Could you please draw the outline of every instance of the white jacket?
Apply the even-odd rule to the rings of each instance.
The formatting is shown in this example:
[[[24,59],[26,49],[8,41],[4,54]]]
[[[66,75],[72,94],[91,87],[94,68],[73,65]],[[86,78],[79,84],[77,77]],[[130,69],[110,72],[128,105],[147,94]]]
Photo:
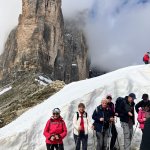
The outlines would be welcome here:
[[[73,120],[73,128],[74,126],[73,132],[75,135],[79,135],[78,128],[79,130],[81,119],[81,115],[78,111],[79,114],[79,117],[77,121],[77,111],[74,115]],[[91,129],[92,125],[90,121],[89,122],[88,114],[86,118],[86,113],[85,111],[83,115],[84,125],[84,129],[86,136],[88,133],[88,128]]]

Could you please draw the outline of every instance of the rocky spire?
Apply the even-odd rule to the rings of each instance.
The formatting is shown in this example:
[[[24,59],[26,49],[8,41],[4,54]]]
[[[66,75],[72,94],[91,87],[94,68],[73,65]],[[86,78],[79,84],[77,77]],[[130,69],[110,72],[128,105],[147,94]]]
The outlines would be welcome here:
[[[20,13],[18,26],[11,32],[6,42],[4,51],[1,56],[0,63],[0,79],[16,78],[19,75],[25,72],[43,73],[50,76],[51,79],[55,79],[66,80],[66,72],[68,65],[70,69],[73,61],[69,62],[64,61],[65,56],[70,54],[71,49],[68,48],[68,47],[72,48],[72,46],[70,47],[70,43],[66,44],[64,34],[64,26],[63,17],[61,9],[61,0],[22,0],[22,15]],[[72,82],[70,81],[82,79],[87,77],[87,70],[88,66],[83,66],[85,67],[79,66],[73,74],[77,74],[78,77],[74,79],[71,79],[71,70],[68,70],[69,76],[69,81],[67,78],[67,82]],[[79,59],[84,59],[82,58],[77,56],[73,56],[75,60]],[[80,76],[80,70],[85,71],[84,75]],[[83,48],[85,46],[81,46],[83,51],[88,50]],[[87,60],[87,54],[83,57]],[[78,45],[84,45],[85,43],[80,44]],[[64,50],[65,47],[68,50]],[[66,56],[71,58],[72,56]],[[76,52],[73,54],[76,55]]]

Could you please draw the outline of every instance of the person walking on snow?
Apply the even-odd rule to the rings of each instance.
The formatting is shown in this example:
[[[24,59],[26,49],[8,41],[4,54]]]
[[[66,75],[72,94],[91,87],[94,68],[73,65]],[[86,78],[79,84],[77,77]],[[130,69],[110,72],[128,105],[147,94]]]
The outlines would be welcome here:
[[[141,108],[138,113],[138,121],[140,124],[139,128],[143,131],[142,132],[143,134],[144,126],[144,125],[147,119],[150,118],[150,102],[146,102],[144,107]]]
[[[96,131],[97,142],[97,146],[96,150],[107,150],[108,148],[108,143],[109,133],[110,135],[109,130],[109,126],[110,122],[113,122],[114,120],[112,112],[108,109],[107,104],[107,99],[103,99],[101,102],[101,105],[96,108],[93,113],[92,118],[94,121],[93,126],[94,124],[94,128]]]
[[[54,150],[55,147],[56,149],[57,150],[64,150],[63,141],[63,140],[67,134],[67,129],[65,123],[63,119],[60,115],[60,109],[58,108],[56,108],[52,111],[53,115],[47,122],[43,133],[46,138],[46,144],[47,150]]]
[[[81,102],[78,106],[78,112],[75,113],[73,119],[73,125],[74,129],[73,129],[75,144],[76,147],[75,148],[76,150],[80,150],[80,146],[82,142],[82,150],[87,150],[88,140],[88,129],[92,128],[92,124],[91,124],[87,114],[87,112],[85,112],[85,105],[82,103]]]
[[[117,136],[118,135],[117,132],[115,124],[115,122],[112,122],[111,127],[111,133],[112,135],[110,145],[110,149],[112,150],[116,148],[114,147],[116,142]],[[112,95],[110,94],[109,93],[106,97],[106,98],[108,102],[108,104],[107,104],[109,109],[112,113],[113,117],[115,117],[115,110],[114,103],[112,101]]]
[[[136,99],[136,95],[133,93],[131,93],[123,99],[120,107],[120,111],[119,118],[120,116],[121,127],[123,128],[124,140],[124,150],[131,150],[131,144],[133,132],[133,126],[135,123],[134,107],[135,103],[134,104],[134,99]]]
[[[143,60],[145,64],[149,64],[149,56],[150,52],[148,52],[144,54]]]
[[[140,108],[144,107],[147,102],[150,102],[149,99],[149,95],[145,93],[145,94],[142,95],[142,100],[135,105],[135,109],[137,113],[139,112],[139,108]]]

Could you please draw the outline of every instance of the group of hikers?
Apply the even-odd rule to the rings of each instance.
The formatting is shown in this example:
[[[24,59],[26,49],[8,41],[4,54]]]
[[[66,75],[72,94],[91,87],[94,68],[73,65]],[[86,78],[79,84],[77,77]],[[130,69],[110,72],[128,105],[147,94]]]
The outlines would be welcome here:
[[[88,129],[92,129],[95,136],[94,135],[93,140],[96,135],[97,142],[97,146],[95,141],[94,139],[94,143],[93,150],[112,150],[116,149],[115,146],[116,140],[118,143],[118,148],[120,149],[117,130],[115,124],[115,117],[119,117],[120,119],[121,127],[123,128],[124,140],[124,150],[131,150],[131,143],[134,135],[133,130],[133,126],[135,123],[135,119],[134,108],[138,114],[138,118],[137,119],[142,132],[143,132],[144,128],[145,121],[149,118],[150,118],[150,106],[149,95],[147,94],[143,94],[142,96],[142,100],[138,103],[135,106],[134,100],[136,99],[136,95],[134,93],[130,93],[128,96],[124,97],[118,97],[114,106],[111,95],[107,95],[104,99],[101,100],[101,105],[97,106],[92,115],[93,123],[91,123],[90,119],[88,116],[87,112],[85,110],[85,106],[82,102],[78,106],[78,111],[74,114],[73,121],[73,133],[75,144],[75,150],[80,150],[82,143],[82,150],[87,150],[88,142]],[[43,133],[46,138],[46,142],[47,150],[54,150],[55,147],[56,149],[57,150],[64,150],[63,141],[63,140],[67,134],[67,128],[63,119],[60,115],[60,111],[61,112],[59,108],[55,108],[52,112],[53,114],[52,116],[47,122]]]

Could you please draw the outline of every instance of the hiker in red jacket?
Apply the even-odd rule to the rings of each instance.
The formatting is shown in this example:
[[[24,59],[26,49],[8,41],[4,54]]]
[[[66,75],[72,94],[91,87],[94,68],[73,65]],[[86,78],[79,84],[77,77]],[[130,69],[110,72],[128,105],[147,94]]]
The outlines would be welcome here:
[[[46,142],[47,150],[54,150],[55,147],[56,149],[57,150],[64,150],[63,141],[62,141],[67,134],[67,129],[65,123],[63,119],[60,115],[60,110],[59,108],[55,108],[53,111],[53,116],[47,121],[44,131],[44,133],[43,133],[46,138]]]
[[[148,52],[144,54],[143,60],[145,64],[149,64],[149,56],[150,52]]]

